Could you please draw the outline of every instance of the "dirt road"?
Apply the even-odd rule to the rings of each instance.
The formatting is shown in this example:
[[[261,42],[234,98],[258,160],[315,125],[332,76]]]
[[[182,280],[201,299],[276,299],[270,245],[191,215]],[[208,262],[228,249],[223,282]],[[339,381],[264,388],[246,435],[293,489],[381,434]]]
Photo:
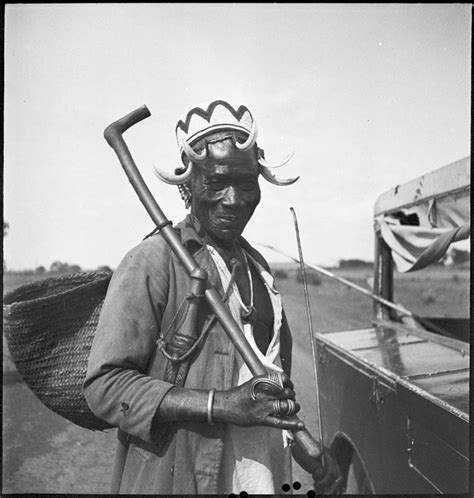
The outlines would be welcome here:
[[[47,409],[13,373],[4,377],[3,404],[3,493],[108,493],[115,444],[115,430],[104,432],[92,432],[78,427]],[[297,395],[303,406],[301,416],[313,434],[317,434],[317,421],[315,415],[314,383],[312,373],[312,363],[307,333],[303,294],[300,287],[289,279],[281,281],[280,286],[288,316],[295,338],[293,379],[297,388]],[[358,317],[346,310],[343,317],[337,303],[347,301],[346,293],[336,286],[324,285],[311,288],[314,305],[313,313],[315,330],[336,330],[342,326],[352,326],[362,325],[360,316],[370,316],[370,303],[364,302],[365,312],[357,303],[350,309],[357,309]],[[294,479],[302,484],[301,491],[311,489],[312,483],[310,477],[295,464]],[[354,301],[358,296],[351,296]]]
[[[100,494],[108,492],[115,445],[115,430],[102,433],[89,431],[76,426],[47,409],[32,393],[13,372],[4,376],[3,407],[3,493],[87,493]],[[316,416],[316,407],[311,349],[307,333],[307,322],[301,285],[289,278],[280,280],[279,285],[294,338],[293,378],[298,399],[302,405],[300,415],[313,435],[317,435],[318,423]],[[322,285],[310,287],[314,330],[320,332],[370,327],[372,304],[369,299],[336,283],[324,280]],[[302,483],[299,493],[308,491],[312,486],[311,478],[295,464],[293,480]]]
[[[115,445],[115,430],[104,432],[92,432],[78,427],[47,409],[22,382],[5,382],[3,394],[4,417],[3,438],[3,493],[108,493]],[[310,368],[310,359],[308,355],[308,348],[303,349],[297,343],[295,353],[296,363],[304,367],[295,369],[294,381],[303,404],[302,417],[312,433],[316,434],[317,422],[313,405],[311,375],[305,370]],[[302,490],[310,490],[312,485],[311,477],[294,464],[294,480],[303,484]]]

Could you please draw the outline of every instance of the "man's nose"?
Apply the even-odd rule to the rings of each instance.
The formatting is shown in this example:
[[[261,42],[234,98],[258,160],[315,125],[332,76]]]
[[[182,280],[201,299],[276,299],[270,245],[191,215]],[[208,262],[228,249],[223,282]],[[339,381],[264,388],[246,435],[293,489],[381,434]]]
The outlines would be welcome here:
[[[223,204],[228,207],[240,207],[242,204],[242,197],[234,186],[229,186],[226,190],[225,195],[223,199]]]

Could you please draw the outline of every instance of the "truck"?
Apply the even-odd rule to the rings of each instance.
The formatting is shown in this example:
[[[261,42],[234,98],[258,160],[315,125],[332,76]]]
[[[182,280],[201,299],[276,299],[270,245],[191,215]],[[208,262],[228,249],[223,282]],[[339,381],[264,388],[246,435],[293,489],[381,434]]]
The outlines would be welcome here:
[[[438,263],[450,244],[470,235],[470,156],[386,191],[377,199],[374,209],[375,252],[373,286],[374,301],[372,326],[364,329],[321,333],[316,333],[318,385],[324,444],[332,450],[345,476],[345,494],[452,494],[467,493],[469,488],[469,430],[470,316],[423,316],[407,311],[405,315],[397,311],[398,306],[388,306],[400,297],[394,294],[396,275],[400,272],[414,272]]]

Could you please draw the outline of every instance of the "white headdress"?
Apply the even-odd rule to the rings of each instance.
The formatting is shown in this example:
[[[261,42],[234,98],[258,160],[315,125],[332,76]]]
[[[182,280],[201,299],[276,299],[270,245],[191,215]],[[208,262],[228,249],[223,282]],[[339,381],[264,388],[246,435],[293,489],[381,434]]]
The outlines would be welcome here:
[[[155,172],[162,181],[175,185],[184,185],[189,179],[193,168],[193,164],[205,160],[207,156],[207,147],[199,153],[192,148],[198,141],[215,132],[230,131],[241,132],[247,136],[244,142],[238,142],[235,133],[234,138],[235,147],[241,150],[248,150],[256,145],[257,133],[257,125],[249,109],[241,104],[237,109],[224,100],[217,100],[210,103],[194,107],[185,114],[183,118],[179,120],[176,126],[176,137],[181,157],[185,166],[184,171],[172,174],[163,172],[155,168]],[[270,164],[265,160],[263,150],[257,147],[257,159],[259,166],[259,171],[266,180],[276,185],[288,185],[293,183],[300,177],[285,179],[277,179],[270,170],[281,166],[287,163],[294,154],[290,153],[281,163]]]

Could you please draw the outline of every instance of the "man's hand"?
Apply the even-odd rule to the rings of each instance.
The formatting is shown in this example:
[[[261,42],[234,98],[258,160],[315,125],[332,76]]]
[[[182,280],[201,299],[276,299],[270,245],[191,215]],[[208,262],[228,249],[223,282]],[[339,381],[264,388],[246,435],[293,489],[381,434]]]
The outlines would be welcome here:
[[[241,426],[266,426],[289,430],[304,428],[304,423],[298,420],[290,420],[283,418],[288,409],[289,404],[293,403],[295,408],[293,413],[297,413],[300,409],[300,405],[295,400],[294,386],[288,376],[282,373],[280,377],[283,386],[281,390],[275,389],[268,389],[262,392],[257,389],[252,389],[252,382],[256,379],[264,379],[269,377],[264,375],[255,378],[241,385],[226,391],[216,391],[213,410],[214,421],[218,422],[231,423]],[[275,414],[275,400],[280,400],[277,404],[281,410],[281,418]]]
[[[315,494],[341,494],[344,479],[338,465],[328,449],[324,447],[324,467],[323,462],[322,453],[317,459],[305,453],[305,450],[296,443],[292,448],[292,453],[295,460],[302,468],[311,474],[314,480]]]

